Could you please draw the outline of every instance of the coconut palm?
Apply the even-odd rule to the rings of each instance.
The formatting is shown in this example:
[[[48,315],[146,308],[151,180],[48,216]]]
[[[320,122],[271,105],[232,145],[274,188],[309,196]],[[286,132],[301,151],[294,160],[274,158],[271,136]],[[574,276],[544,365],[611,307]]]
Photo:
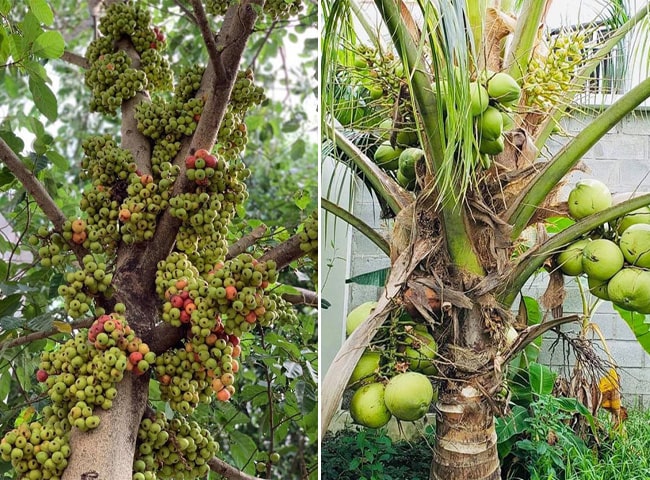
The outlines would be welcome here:
[[[612,104],[549,159],[539,155],[599,63],[646,17],[646,7],[630,17],[618,2],[609,2],[599,22],[568,28],[549,38],[542,29],[551,0],[497,1],[477,0],[404,3],[398,0],[375,0],[374,4],[343,0],[323,3],[324,23],[322,56],[324,132],[329,150],[359,173],[395,218],[390,242],[373,233],[368,237],[391,256],[391,269],[375,311],[347,339],[329,369],[323,384],[322,427],[325,432],[358,359],[383,324],[405,310],[431,328],[439,345],[437,419],[431,479],[500,479],[494,417],[505,408],[500,398],[507,362],[548,329],[577,318],[563,316],[521,330],[514,343],[506,342],[506,333],[514,321],[512,307],[526,281],[543,267],[561,276],[554,256],[566,246],[634,210],[650,204],[650,195],[640,195],[580,219],[551,238],[537,228],[547,217],[567,214],[567,204],[556,199],[563,180],[595,142],[650,95],[650,78],[642,81]],[[424,154],[412,159],[412,178],[376,165],[370,158],[378,145],[358,146],[359,131],[394,149],[417,143]],[[323,198],[323,207],[364,232],[372,230],[351,214]],[[642,320],[633,327],[644,347],[650,350]],[[593,44],[594,30],[608,24],[608,35]],[[524,245],[522,232],[539,231],[533,245]],[[500,119],[489,120],[486,108],[495,110]],[[381,28],[374,27],[373,18],[381,19]]]

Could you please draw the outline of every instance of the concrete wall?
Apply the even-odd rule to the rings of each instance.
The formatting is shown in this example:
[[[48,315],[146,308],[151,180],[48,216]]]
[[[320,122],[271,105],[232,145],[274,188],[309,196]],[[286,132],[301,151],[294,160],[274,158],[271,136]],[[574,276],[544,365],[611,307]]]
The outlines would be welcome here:
[[[639,111],[624,120],[585,155],[584,162],[588,172],[575,172],[570,177],[569,186],[582,177],[596,178],[607,183],[613,194],[624,194],[635,191],[650,192],[650,112]],[[627,325],[611,307],[610,302],[602,302],[593,319],[599,327],[617,363],[622,369],[622,384],[625,403],[629,405],[638,402],[650,407],[650,367],[650,358],[636,342],[635,338]],[[366,286],[349,285],[345,287],[347,293],[338,295],[334,300],[346,302],[347,307],[343,312],[323,311],[323,336],[328,339],[323,351],[322,364],[325,372],[344,338],[345,312],[366,301],[377,299],[380,289]],[[389,266],[389,259],[376,247],[357,231],[351,231],[348,255],[348,277]],[[390,222],[379,220],[379,209],[370,194],[363,188],[363,184],[357,183],[354,213],[386,235],[390,230]],[[576,282],[567,281],[568,293],[564,308],[566,314],[583,312]],[[545,340],[546,349],[541,358],[558,368],[565,362],[561,348],[552,353],[547,350],[552,341]],[[564,125],[568,133],[575,134],[580,132],[590,116],[575,116]],[[524,294],[539,298],[545,287],[544,278],[533,280],[526,288]],[[559,137],[550,142],[543,155],[550,156],[559,150],[567,139]]]

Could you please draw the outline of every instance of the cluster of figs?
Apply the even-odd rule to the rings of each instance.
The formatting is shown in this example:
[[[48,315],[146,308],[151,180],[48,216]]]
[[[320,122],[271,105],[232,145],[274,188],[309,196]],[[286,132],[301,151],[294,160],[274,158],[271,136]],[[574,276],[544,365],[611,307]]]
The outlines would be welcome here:
[[[428,376],[438,372],[433,362],[437,352],[437,344],[425,325],[415,323],[404,313],[398,322],[398,345],[394,353],[377,345],[366,349],[351,374],[348,387],[354,391],[350,403],[349,411],[352,418],[356,423],[369,428],[379,428],[387,424],[392,417],[402,421],[415,421],[425,416],[437,395]],[[346,322],[346,331],[349,336],[371,313],[377,302],[366,302],[353,309],[348,315]]]
[[[484,167],[488,168],[491,164],[490,157],[501,153],[505,147],[505,133],[515,127],[511,111],[512,107],[518,103],[521,96],[521,88],[512,76],[504,72],[487,72],[478,79],[469,83],[469,115],[473,117],[477,155]],[[416,185],[415,165],[424,156],[424,152],[418,145],[418,136],[414,129],[405,128],[398,131],[394,142],[385,139],[376,150],[373,157],[376,164],[387,171],[393,171],[398,182],[406,189],[413,190]],[[432,86],[432,95],[457,96],[459,92],[451,91],[446,81],[440,81]],[[394,127],[389,119],[379,126],[379,130],[388,131]],[[444,101],[440,104],[444,107],[448,104]]]
[[[643,207],[621,218],[609,225],[605,225],[593,231],[586,237],[572,243],[556,256],[556,263],[564,274],[570,276],[587,275],[589,290],[594,296],[611,302],[622,309],[650,315],[650,207]],[[586,179],[578,182],[569,195],[568,206],[571,217],[577,220],[606,209],[612,206],[612,196],[606,185],[598,180]]]

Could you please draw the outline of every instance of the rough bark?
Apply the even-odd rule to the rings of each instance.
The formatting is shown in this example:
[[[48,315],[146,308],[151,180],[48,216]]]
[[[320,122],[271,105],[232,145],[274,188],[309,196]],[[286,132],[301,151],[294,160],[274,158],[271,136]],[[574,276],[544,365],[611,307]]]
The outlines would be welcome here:
[[[500,480],[500,465],[497,449],[497,438],[494,422],[494,404],[491,400],[491,394],[501,383],[501,370],[493,367],[497,343],[487,332],[485,323],[486,299],[482,299],[472,309],[460,312],[457,336],[459,344],[450,346],[449,355],[453,365],[443,370],[443,376],[447,377],[441,386],[439,399],[437,403],[436,440],[434,448],[430,480]]]
[[[433,452],[433,461],[430,480],[500,480],[500,465],[496,446],[497,442],[493,413],[480,391],[469,385],[454,393],[443,395],[437,403],[436,436]]]

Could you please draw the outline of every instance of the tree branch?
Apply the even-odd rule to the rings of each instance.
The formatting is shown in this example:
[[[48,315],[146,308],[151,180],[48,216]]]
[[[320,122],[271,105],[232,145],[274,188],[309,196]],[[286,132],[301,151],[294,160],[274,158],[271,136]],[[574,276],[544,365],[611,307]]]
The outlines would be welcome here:
[[[43,185],[36,177],[24,164],[21,160],[11,149],[4,140],[0,138],[0,159],[20,182],[26,190],[34,199],[45,215],[53,224],[55,228],[59,233],[63,233],[63,226],[67,219],[65,215],[56,204]],[[78,258],[81,258],[88,252],[80,245],[69,242],[70,247]]]
[[[249,233],[238,240],[234,243],[228,248],[227,259],[233,258],[242,253],[248,248],[253,245],[261,238],[265,235],[268,228],[266,225],[260,225],[254,229]]]
[[[220,51],[215,40],[214,34],[209,25],[206,13],[200,0],[191,0],[195,18],[201,33],[209,55],[210,61],[217,77],[221,76],[223,68]]]
[[[215,457],[208,461],[208,466],[209,464],[211,470],[223,476],[229,480],[263,480],[263,479],[249,475],[239,470],[220,459]]]
[[[85,57],[69,51],[65,51],[61,57],[62,60],[66,62],[80,67],[86,69],[90,67],[89,63]]]
[[[204,74],[197,96],[206,99],[204,109],[193,136],[184,140],[174,162],[180,169],[180,173],[175,183],[173,195],[178,195],[190,190],[191,184],[186,175],[185,159],[191,150],[202,148],[211,150],[216,140],[219,128],[227,107],[239,64],[248,39],[252,33],[257,16],[257,7],[261,0],[242,0],[241,3],[233,3],[227,12],[219,36],[219,45],[222,46],[221,57],[227,78],[217,78],[214,68],[209,65]],[[167,256],[173,245],[181,221],[165,211],[160,219],[153,239],[143,251],[135,252],[125,262],[133,265],[142,278],[151,278],[155,273],[157,263]]]
[[[277,269],[279,270],[285,267],[295,260],[304,256],[306,253],[300,249],[300,245],[301,241],[299,236],[296,234],[291,237],[287,240],[279,244],[266,252],[263,256],[258,259],[261,261],[274,260],[277,265]]]
[[[52,330],[44,331],[34,332],[27,335],[3,342],[0,342],[0,352],[5,349],[23,345],[38,340],[43,339],[62,332],[58,329],[50,329]],[[92,319],[86,319],[75,322],[69,324],[72,330],[77,329],[90,327],[95,319],[91,318]]]
[[[282,298],[287,301],[295,305],[303,304],[314,307],[318,307],[319,303],[319,298],[317,292],[298,287],[294,287],[299,293],[286,293],[282,294]]]

